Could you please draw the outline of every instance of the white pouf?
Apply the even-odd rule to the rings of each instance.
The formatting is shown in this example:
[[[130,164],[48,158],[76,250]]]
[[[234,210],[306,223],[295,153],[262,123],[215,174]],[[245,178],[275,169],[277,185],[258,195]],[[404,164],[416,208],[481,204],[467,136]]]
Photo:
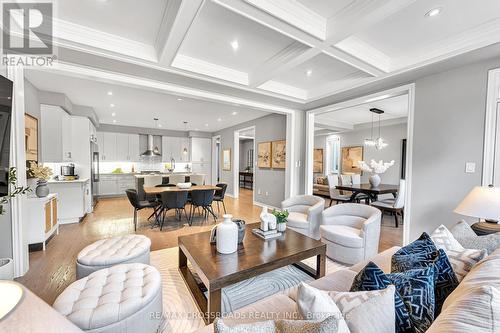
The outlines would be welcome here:
[[[133,234],[133,235],[118,236],[116,237],[100,240],[88,246],[81,250],[77,257],[76,268],[76,278],[80,279],[98,270],[119,264],[132,263],[140,263],[149,264],[150,260],[150,251],[151,241],[147,236]]]
[[[54,303],[53,307],[82,330],[93,333],[136,332],[141,333],[156,332],[162,320],[162,299],[161,276],[157,269],[148,265],[138,263],[118,265],[95,272],[86,277],[76,281],[67,287],[58,297]]]

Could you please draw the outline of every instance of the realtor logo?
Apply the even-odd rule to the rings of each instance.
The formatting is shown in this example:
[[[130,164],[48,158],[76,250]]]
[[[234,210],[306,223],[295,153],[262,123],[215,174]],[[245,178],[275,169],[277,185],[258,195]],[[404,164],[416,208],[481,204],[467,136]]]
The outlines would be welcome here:
[[[3,17],[3,54],[32,55],[51,55],[53,52],[53,43],[52,39],[53,33],[53,8],[52,3],[23,3],[5,2],[2,7]]]

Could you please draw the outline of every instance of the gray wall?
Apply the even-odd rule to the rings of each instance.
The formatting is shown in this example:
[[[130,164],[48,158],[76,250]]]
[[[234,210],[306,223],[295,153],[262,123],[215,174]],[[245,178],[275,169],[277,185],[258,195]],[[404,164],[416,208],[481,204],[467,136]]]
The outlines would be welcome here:
[[[245,171],[246,167],[247,167],[249,162],[248,159],[248,151],[252,149],[254,149],[254,140],[248,139],[240,140],[239,153],[240,157],[239,162],[239,167],[240,171]]]
[[[462,217],[454,214],[453,210],[469,191],[475,186],[481,184],[481,176],[483,152],[483,144],[488,70],[500,67],[500,58],[466,66],[416,80],[414,131],[412,198],[412,224],[410,228],[410,239],[415,239],[423,231],[429,232],[441,224],[452,226]],[[465,165],[468,161],[476,163],[476,173],[470,174],[465,173]]]
[[[261,142],[269,141],[282,140],[286,139],[286,116],[278,114],[272,114],[219,131],[213,135],[221,135],[221,150],[229,148],[234,152],[234,131],[252,126],[255,126],[255,137],[256,145]],[[271,206],[280,207],[282,202],[285,198],[285,169],[264,169],[256,167],[254,175],[254,195],[255,201]],[[221,171],[221,181],[228,184],[228,194],[234,194],[233,171]],[[260,188],[261,194],[257,194]]]

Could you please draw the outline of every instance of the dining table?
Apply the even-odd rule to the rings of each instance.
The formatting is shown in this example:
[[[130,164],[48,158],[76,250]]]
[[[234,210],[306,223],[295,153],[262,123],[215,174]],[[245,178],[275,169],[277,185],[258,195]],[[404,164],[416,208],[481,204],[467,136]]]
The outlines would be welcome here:
[[[189,192],[197,190],[221,190],[221,188],[214,185],[194,185],[188,188],[180,188],[176,186],[154,187],[149,187],[143,186],[145,194],[153,195],[157,194],[161,194],[163,192],[174,192],[187,191]]]
[[[364,194],[368,195],[371,201],[377,201],[379,195],[384,194],[392,194],[395,198],[399,190],[399,185],[385,184],[380,184],[376,187],[374,187],[368,183],[362,183],[364,184],[341,185],[337,185],[336,188],[341,191],[347,191],[352,192],[351,197],[351,202],[354,202],[357,195],[360,194]]]

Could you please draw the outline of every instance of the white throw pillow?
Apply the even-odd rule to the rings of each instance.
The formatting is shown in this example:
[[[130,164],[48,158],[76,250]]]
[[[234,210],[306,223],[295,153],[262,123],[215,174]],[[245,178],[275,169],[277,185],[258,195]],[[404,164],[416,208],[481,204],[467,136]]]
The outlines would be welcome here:
[[[355,292],[338,292],[332,291],[328,292],[314,288],[306,284],[300,283],[297,296],[298,312],[305,318],[323,319],[326,316],[330,315],[341,316],[339,323],[339,332],[347,332],[356,333],[360,332],[383,333],[395,331],[395,314],[394,301],[395,287],[391,285],[387,288],[383,290]]]
[[[395,311],[394,300],[395,288],[392,284],[385,289],[381,290],[354,292],[342,292],[330,291],[329,294],[333,299],[338,307],[341,311],[347,323],[349,329],[351,333],[360,333],[369,332],[374,333],[395,332]]]
[[[339,319],[338,333],[350,333],[347,324],[344,319],[342,313],[332,298],[328,294],[328,292],[315,288],[303,282],[299,284],[297,294],[297,304],[299,313],[303,319],[312,320],[323,320],[332,316]]]
[[[452,266],[454,272],[459,282],[461,282],[466,275],[467,275],[474,265],[487,256],[487,251],[485,250],[466,249],[462,251],[457,251],[451,250],[445,251],[447,255]]]
[[[446,251],[450,250],[457,251],[464,251],[465,249],[455,238],[452,234],[444,225],[440,225],[431,235],[431,239],[435,244],[438,249],[442,249]]]

